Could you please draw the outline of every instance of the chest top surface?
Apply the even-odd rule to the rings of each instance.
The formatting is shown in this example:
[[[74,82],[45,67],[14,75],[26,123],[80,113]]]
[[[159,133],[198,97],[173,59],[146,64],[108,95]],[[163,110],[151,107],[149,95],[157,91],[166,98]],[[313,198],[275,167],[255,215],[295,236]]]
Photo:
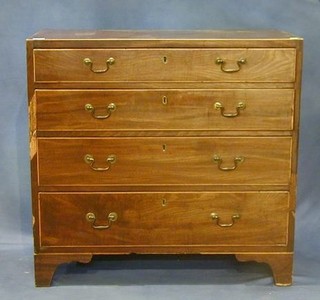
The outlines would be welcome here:
[[[302,38],[287,32],[276,30],[42,30],[31,36],[28,40],[33,42],[34,48],[40,48],[49,46],[54,47],[71,47],[75,46],[80,47],[114,46],[133,47],[206,47],[236,46],[243,47],[254,45],[264,47],[270,46],[277,47],[295,47],[295,40],[301,40]]]

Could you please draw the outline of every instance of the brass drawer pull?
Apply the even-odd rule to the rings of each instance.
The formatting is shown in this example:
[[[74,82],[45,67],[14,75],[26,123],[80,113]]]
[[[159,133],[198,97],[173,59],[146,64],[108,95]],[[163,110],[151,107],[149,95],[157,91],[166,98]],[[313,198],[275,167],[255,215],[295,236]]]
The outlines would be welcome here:
[[[89,58],[85,58],[83,61],[86,66],[88,66],[93,73],[104,73],[108,71],[109,70],[109,66],[113,65],[115,63],[115,59],[112,57],[110,57],[106,62],[106,68],[104,69],[93,69],[93,63],[91,59]]]
[[[92,117],[96,119],[106,119],[110,117],[113,111],[114,112],[116,109],[116,105],[113,103],[111,103],[106,107],[107,113],[106,115],[96,115],[95,112],[95,108],[92,104],[88,103],[89,104],[85,104],[85,110],[91,113]]]
[[[213,158],[214,163],[217,163],[218,165],[219,170],[224,171],[230,171],[235,170],[238,166],[238,165],[244,161],[244,157],[240,156],[234,158],[234,166],[232,167],[222,167],[223,160],[222,159],[219,155],[214,155]]]
[[[242,58],[237,61],[238,68],[234,69],[226,69],[225,67],[226,61],[220,58],[217,58],[216,60],[216,64],[220,65],[221,70],[226,73],[233,73],[237,72],[241,70],[241,66],[244,64],[246,64],[246,59]]]
[[[95,224],[96,220],[96,217],[94,213],[90,212],[86,214],[86,220],[91,223],[92,223],[92,228],[101,230],[102,229],[109,229],[112,225],[112,223],[116,221],[118,218],[118,217],[117,213],[113,212],[109,213],[107,217],[108,223],[107,225],[97,225]]]
[[[236,107],[236,112],[234,113],[225,113],[225,108],[222,103],[218,102],[217,101],[214,105],[214,107],[216,110],[220,110],[220,112],[223,117],[232,118],[236,117],[240,115],[240,110],[244,110],[246,107],[245,103],[240,101]]]
[[[116,161],[116,156],[114,155],[109,155],[106,160],[108,164],[108,166],[106,167],[96,167],[94,166],[95,160],[92,154],[86,154],[84,158],[84,161],[95,171],[106,171],[110,169],[112,164],[114,164]]]
[[[211,218],[214,220],[216,220],[216,224],[221,227],[232,227],[234,225],[235,221],[235,220],[240,219],[240,215],[238,214],[236,214],[232,215],[231,220],[232,218],[232,223],[222,223],[220,222],[220,218],[218,214],[214,213],[211,213]]]

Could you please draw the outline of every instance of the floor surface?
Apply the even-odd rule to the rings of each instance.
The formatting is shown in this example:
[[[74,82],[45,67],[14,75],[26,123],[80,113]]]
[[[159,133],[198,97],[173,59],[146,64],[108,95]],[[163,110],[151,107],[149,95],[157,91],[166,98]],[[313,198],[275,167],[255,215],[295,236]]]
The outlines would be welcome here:
[[[81,300],[104,299],[122,300],[131,299],[179,300],[204,299],[235,299],[240,300],[261,299],[320,300],[320,262],[295,254],[295,267],[294,284],[290,287],[275,287],[272,282],[271,272],[267,265],[255,263],[240,263],[232,256],[135,256],[95,257],[90,264],[80,264],[76,263],[61,265],[55,274],[51,288],[34,288],[34,282],[32,245],[0,245],[0,299],[20,300],[53,299]]]

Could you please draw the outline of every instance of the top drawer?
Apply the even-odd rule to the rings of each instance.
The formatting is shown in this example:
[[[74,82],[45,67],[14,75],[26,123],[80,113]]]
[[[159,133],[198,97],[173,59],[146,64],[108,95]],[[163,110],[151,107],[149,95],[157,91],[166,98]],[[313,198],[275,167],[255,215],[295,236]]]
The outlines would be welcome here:
[[[226,49],[198,49],[190,48],[188,49],[88,49],[84,50],[76,49],[56,49],[52,50],[40,49],[34,50],[34,82],[114,82],[118,81],[145,82],[160,81],[195,82],[295,82],[295,72],[296,50],[289,48],[254,48],[246,49],[242,48]]]

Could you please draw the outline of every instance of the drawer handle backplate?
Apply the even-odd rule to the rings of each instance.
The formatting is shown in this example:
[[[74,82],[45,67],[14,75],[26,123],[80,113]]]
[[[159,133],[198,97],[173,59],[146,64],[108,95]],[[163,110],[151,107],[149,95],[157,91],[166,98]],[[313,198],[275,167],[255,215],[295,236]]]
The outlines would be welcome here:
[[[97,229],[109,229],[112,225],[112,223],[116,221],[118,218],[118,217],[117,213],[113,212],[109,213],[107,217],[108,223],[107,225],[97,225],[95,224],[96,220],[96,217],[94,213],[90,212],[86,214],[86,220],[91,223],[92,223],[92,228]]]
[[[236,112],[234,113],[225,113],[225,108],[221,102],[217,102],[214,104],[214,108],[217,110],[220,110],[220,112],[223,117],[232,118],[236,117],[240,115],[240,111],[245,109],[246,108],[246,104],[243,102],[239,102],[237,106],[236,107]]]
[[[230,69],[226,69],[225,67],[226,61],[221,58],[217,58],[216,60],[216,64],[220,65],[221,70],[226,73],[233,73],[237,72],[241,70],[241,66],[245,64],[246,64],[246,59],[242,58],[237,61],[238,68]]]
[[[95,73],[104,73],[108,71],[109,70],[109,66],[113,65],[115,63],[115,59],[112,57],[110,57],[110,58],[106,60],[106,68],[104,69],[93,69],[93,63],[91,59],[89,58],[85,58],[83,61],[84,64],[89,67],[92,72]]]
[[[232,171],[236,169],[240,163],[244,162],[244,157],[240,156],[234,158],[234,166],[230,167],[222,167],[223,159],[218,155],[214,155],[213,158],[213,162],[218,164],[218,166],[219,170],[224,171]]]
[[[107,167],[96,167],[94,166],[95,160],[92,154],[86,154],[84,158],[84,161],[90,166],[92,170],[97,171],[106,171],[110,169],[112,164],[114,164],[116,161],[116,156],[114,155],[110,155],[106,158],[106,162],[108,163]]]
[[[106,119],[110,117],[113,111],[114,112],[116,109],[116,105],[113,103],[111,103],[106,107],[107,113],[106,115],[96,115],[95,111],[95,107],[92,104],[88,103],[89,104],[85,104],[85,110],[91,113],[92,117],[96,119]]]
[[[240,219],[240,215],[239,214],[235,214],[231,216],[232,222],[230,223],[222,223],[220,222],[220,218],[218,214],[214,213],[211,213],[211,218],[214,220],[216,220],[216,224],[221,227],[232,227],[234,225],[235,221],[235,220]]]

